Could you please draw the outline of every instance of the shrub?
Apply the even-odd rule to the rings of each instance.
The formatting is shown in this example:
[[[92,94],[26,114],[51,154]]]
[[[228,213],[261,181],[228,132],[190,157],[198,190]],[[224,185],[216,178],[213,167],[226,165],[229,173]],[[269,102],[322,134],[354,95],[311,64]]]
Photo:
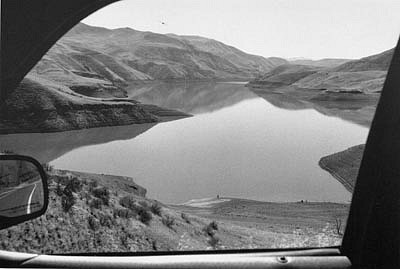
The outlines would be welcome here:
[[[73,196],[71,189],[68,187],[64,187],[62,194],[64,196]]]
[[[214,230],[208,225],[206,225],[203,229],[204,232],[209,236],[214,236],[215,234],[215,230]]]
[[[209,238],[208,242],[212,248],[213,247],[215,249],[217,249],[220,242],[220,239],[218,237],[214,236],[213,236]]]
[[[113,213],[114,217],[115,219],[115,217],[128,218],[134,217],[135,215],[133,211],[126,208],[118,208],[116,209],[115,209]]]
[[[119,200],[119,204],[124,207],[136,212],[137,214],[138,212],[142,207],[136,204],[136,199],[134,197],[130,196],[124,196]]]
[[[109,205],[110,194],[109,190],[105,187],[97,187],[92,190],[93,195],[98,198],[101,199],[104,205]]]
[[[100,214],[99,217],[99,221],[101,226],[105,226],[109,228],[111,228],[113,226],[114,222],[112,216],[108,214]]]
[[[218,230],[218,225],[216,221],[212,221],[209,225],[212,229],[217,230]]]
[[[94,231],[96,231],[98,229],[100,225],[99,226],[99,221],[93,216],[90,215],[88,218],[88,224],[90,229]]]
[[[151,212],[156,215],[161,216],[162,208],[159,204],[160,203],[155,202],[157,203],[153,203],[150,207]]]
[[[75,199],[73,195],[72,194],[68,195],[64,193],[61,198],[61,205],[64,212],[69,212],[72,207],[75,203]]]
[[[63,190],[62,190],[60,182],[57,182],[56,189],[55,191],[56,195],[61,196],[62,196],[63,192]]]
[[[148,209],[144,208],[140,208],[138,211],[139,220],[143,223],[147,225],[149,225],[150,221],[152,220],[152,215],[149,211]]]
[[[120,237],[121,245],[126,248],[128,248],[129,244],[128,246],[128,237],[126,233],[123,233]]]
[[[213,237],[218,229],[218,224],[214,221],[211,222],[203,228],[203,231],[208,235],[211,237]]]
[[[343,235],[342,230],[342,220],[338,217],[337,217],[334,219],[335,223],[335,230],[337,235],[341,236]]]
[[[184,221],[185,220],[186,223],[191,224],[191,222],[189,218],[185,213],[181,213],[181,217]]]
[[[91,208],[101,209],[101,207],[103,203],[101,199],[97,198],[93,198],[91,201],[90,199],[89,206]]]
[[[150,207],[149,204],[145,201],[139,201],[138,203],[141,207],[145,209],[149,209],[150,211]]]
[[[91,180],[88,185],[89,185],[89,191],[92,192],[93,190],[94,189],[98,187],[98,185],[97,181],[93,180]]]
[[[51,175],[52,180],[55,182],[59,183],[63,185],[66,185],[69,181],[69,180],[68,176],[67,176],[60,174],[55,174]]]
[[[125,196],[119,199],[119,204],[124,207],[127,208],[131,208],[135,205],[135,201],[133,197],[129,196]]]
[[[73,177],[67,182],[69,183],[67,183],[65,188],[67,188],[71,190],[71,192],[77,193],[77,192],[81,191],[82,187],[82,183],[80,181],[77,177]]]
[[[164,216],[162,219],[162,223],[169,228],[172,229],[172,227],[175,223],[175,219],[172,217],[168,215]]]

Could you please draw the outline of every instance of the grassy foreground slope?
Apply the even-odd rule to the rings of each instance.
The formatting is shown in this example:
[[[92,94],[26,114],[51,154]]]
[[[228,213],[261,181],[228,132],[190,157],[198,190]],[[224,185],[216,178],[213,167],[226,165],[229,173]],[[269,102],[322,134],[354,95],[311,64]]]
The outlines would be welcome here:
[[[146,197],[146,190],[133,182],[132,178],[59,170],[49,170],[50,203],[47,213],[40,218],[0,231],[0,249],[36,253],[122,252],[135,251],[202,250],[252,248],[273,248],[339,245],[348,205],[332,204],[276,204],[237,199],[231,199],[226,203],[222,203],[213,208],[201,208],[190,205],[165,205],[155,200]],[[336,230],[339,222],[340,229]],[[305,212],[309,213],[307,218]],[[288,217],[288,213],[293,215]]]

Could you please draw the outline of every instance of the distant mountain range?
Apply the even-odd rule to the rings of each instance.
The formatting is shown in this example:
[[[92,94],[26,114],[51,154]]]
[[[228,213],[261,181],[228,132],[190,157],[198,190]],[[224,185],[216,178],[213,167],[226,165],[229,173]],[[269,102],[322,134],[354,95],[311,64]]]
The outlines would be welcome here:
[[[303,58],[293,58],[287,60],[291,63],[289,64],[304,65],[308,65],[322,67],[334,67],[345,63],[351,61],[350,59],[346,59],[328,58],[318,60],[314,60]]]
[[[279,66],[264,74],[251,82],[252,85],[267,86],[292,85],[300,88],[324,90],[339,92],[362,92],[367,93],[380,92],[394,51],[394,48],[381,53],[356,60],[349,60],[339,59],[335,62],[327,59],[318,61],[295,60],[290,63]],[[295,62],[310,63],[308,64],[292,64]],[[343,64],[335,65],[341,61],[345,61]],[[327,64],[330,61],[331,66],[322,66]],[[313,64],[317,62],[321,65]]]
[[[137,123],[155,123],[170,117],[182,118],[189,115],[180,112],[142,104],[130,99],[130,95],[125,86],[133,83],[156,80],[172,81],[177,80],[253,80],[251,84],[263,87],[270,84],[339,92],[380,92],[393,50],[357,60],[335,59],[324,59],[316,61],[297,60],[297,64],[278,57],[266,58],[249,54],[215,40],[196,36],[182,36],[139,31],[128,28],[110,29],[94,27],[80,23],[59,40],[37,64],[4,103],[0,112],[0,133],[57,131]],[[18,118],[14,115],[25,115]]]
[[[79,23],[53,46],[50,50],[30,73],[62,84],[80,93],[89,93],[103,89],[105,92],[113,91],[114,96],[123,97],[123,93],[119,92],[116,86],[125,85],[132,81],[139,80],[203,80],[238,79],[245,80],[253,78],[258,74],[266,72],[279,65],[288,63],[285,59],[274,57],[269,58],[248,54],[238,49],[215,40],[196,36],[180,36],[173,34],[161,34],[139,31],[128,28],[123,28],[112,30]],[[97,93],[103,97],[108,94]]]

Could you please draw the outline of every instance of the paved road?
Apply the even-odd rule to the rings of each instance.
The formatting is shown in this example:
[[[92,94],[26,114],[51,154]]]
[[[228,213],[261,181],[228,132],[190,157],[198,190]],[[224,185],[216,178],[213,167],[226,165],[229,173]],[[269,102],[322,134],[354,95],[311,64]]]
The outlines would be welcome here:
[[[14,189],[1,194],[0,197],[0,215],[10,217],[26,214],[32,213],[40,209],[42,201],[41,200],[42,194],[41,181],[39,180],[24,185]]]

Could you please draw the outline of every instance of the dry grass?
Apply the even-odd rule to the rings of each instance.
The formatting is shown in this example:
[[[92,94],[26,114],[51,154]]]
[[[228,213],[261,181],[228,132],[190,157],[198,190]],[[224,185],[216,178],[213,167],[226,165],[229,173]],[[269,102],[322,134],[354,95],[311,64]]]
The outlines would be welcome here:
[[[242,214],[239,209],[230,204],[230,211],[223,207],[215,209],[218,215],[213,214],[206,216],[199,215],[195,212],[186,212],[183,208],[163,207],[161,216],[153,213],[151,209],[155,202],[137,194],[136,189],[125,187],[124,179],[116,177],[113,184],[107,185],[109,181],[102,181],[104,176],[100,175],[94,175],[54,170],[51,174],[49,182],[50,192],[50,200],[48,212],[40,218],[0,231],[0,247],[6,250],[37,253],[106,252],[186,250],[262,248],[268,248],[317,246],[339,245],[341,238],[335,231],[335,224],[332,218],[308,215],[314,220],[303,223],[299,222],[290,224],[293,219],[289,219],[284,223],[277,221],[277,216],[270,216],[267,221],[263,219],[242,219],[231,215],[231,213]],[[81,182],[81,188],[72,194],[75,199],[75,204],[66,213],[62,208],[63,191],[73,175]],[[107,188],[109,195],[108,205],[101,202],[101,206],[93,206],[91,201],[103,201],[94,195],[92,191],[99,188]],[[242,201],[236,201],[238,205],[245,205],[244,211],[249,212],[249,207],[260,213],[265,206],[257,204],[247,205]],[[101,197],[105,193],[103,189],[95,194]],[[330,207],[323,208],[320,204],[321,211],[328,212]],[[57,189],[62,191],[61,196],[56,193]],[[310,212],[315,212],[315,208],[309,207]],[[338,212],[336,205],[332,210]],[[293,209],[293,214],[297,211]],[[294,215],[295,219],[299,217]]]

